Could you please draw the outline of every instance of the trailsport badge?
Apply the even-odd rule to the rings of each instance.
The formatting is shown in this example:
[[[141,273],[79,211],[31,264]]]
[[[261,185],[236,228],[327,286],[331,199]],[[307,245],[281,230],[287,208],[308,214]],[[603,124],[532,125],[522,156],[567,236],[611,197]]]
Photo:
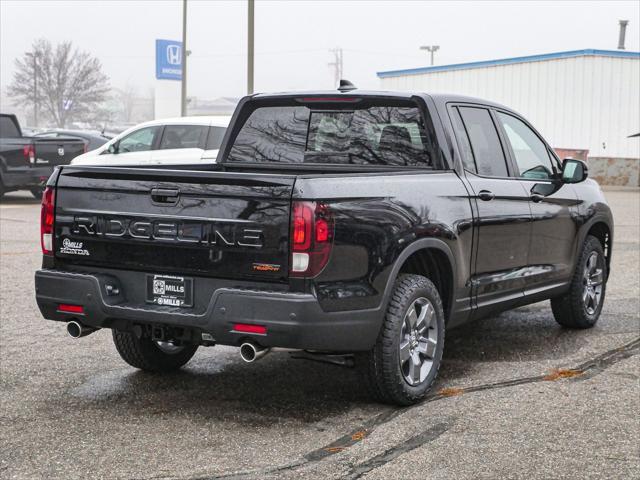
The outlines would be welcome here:
[[[83,248],[83,242],[79,242],[70,240],[69,238],[65,238],[62,243],[62,247],[58,253],[70,255],[76,255],[89,256],[90,254],[88,250]]]

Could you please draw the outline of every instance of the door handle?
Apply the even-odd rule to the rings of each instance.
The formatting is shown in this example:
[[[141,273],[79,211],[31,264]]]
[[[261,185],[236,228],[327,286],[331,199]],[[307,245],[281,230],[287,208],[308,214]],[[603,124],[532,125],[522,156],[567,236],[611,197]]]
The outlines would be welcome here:
[[[484,201],[489,201],[495,198],[495,196],[491,191],[485,190],[481,190],[478,195],[479,198]]]
[[[169,204],[176,204],[179,196],[179,189],[153,188],[151,191],[151,195],[152,201],[156,203]]]
[[[544,198],[542,195],[538,194],[532,194],[530,197],[531,201],[537,203],[541,202]]]

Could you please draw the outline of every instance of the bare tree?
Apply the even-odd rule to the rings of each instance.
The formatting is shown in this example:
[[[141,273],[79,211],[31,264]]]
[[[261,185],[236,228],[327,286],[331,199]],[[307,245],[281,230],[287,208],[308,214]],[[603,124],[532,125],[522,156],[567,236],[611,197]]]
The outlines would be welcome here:
[[[116,101],[118,102],[123,121],[126,123],[130,123],[133,117],[133,113],[138,95],[137,88],[128,81],[124,88],[116,90]]]
[[[60,43],[54,48],[48,40],[41,39],[34,42],[31,52],[26,52],[23,57],[15,60],[16,71],[6,93],[18,104],[33,105],[36,119],[38,110],[53,123],[59,127],[64,127],[71,121],[93,120],[97,111],[109,92],[108,77],[103,73],[100,61],[88,53],[73,48],[71,42]]]

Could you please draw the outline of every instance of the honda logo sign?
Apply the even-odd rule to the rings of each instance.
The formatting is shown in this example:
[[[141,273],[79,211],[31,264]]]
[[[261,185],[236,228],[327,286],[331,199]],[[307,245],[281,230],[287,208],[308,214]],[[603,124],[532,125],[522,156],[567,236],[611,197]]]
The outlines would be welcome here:
[[[169,40],[157,39],[156,42],[156,79],[177,80],[182,80],[182,62],[183,58],[182,51],[182,42]]]
[[[181,66],[181,49],[182,51],[181,45],[171,44],[166,47],[166,51],[167,61],[170,65],[176,66]]]

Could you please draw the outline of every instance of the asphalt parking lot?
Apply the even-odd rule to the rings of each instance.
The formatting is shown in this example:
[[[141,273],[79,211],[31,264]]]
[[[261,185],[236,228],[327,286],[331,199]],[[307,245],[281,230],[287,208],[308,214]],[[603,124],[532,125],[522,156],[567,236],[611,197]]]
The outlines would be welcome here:
[[[547,301],[506,313],[448,332],[444,362],[432,396],[420,405],[402,410],[373,403],[363,392],[353,369],[292,359],[285,353],[273,353],[254,365],[243,364],[235,348],[201,348],[184,370],[162,377],[133,370],[120,359],[106,330],[78,340],[69,339],[63,325],[42,320],[34,300],[33,273],[40,265],[39,204],[24,192],[8,194],[0,204],[0,374],[0,478],[124,478],[128,479],[303,478],[429,479],[504,478],[640,478],[640,192],[636,190],[609,190],[605,192],[614,212],[616,224],[613,268],[603,315],[594,330],[568,331],[556,325]]]

